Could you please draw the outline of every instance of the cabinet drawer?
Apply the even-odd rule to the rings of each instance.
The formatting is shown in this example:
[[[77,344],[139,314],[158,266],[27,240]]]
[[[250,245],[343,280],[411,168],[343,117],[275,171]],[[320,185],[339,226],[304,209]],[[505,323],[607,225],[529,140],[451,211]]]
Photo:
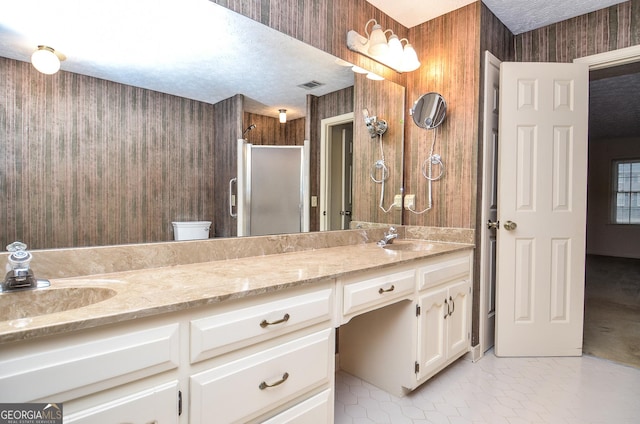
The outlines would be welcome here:
[[[391,273],[367,279],[357,282],[349,282],[343,286],[343,314],[347,315],[367,309],[374,306],[379,307],[395,302],[397,300],[413,293],[415,289],[415,270],[412,269],[399,272]]]
[[[471,258],[468,253],[463,255],[455,255],[451,257],[447,257],[439,258],[429,265],[424,266],[419,269],[419,290],[426,289],[444,283],[456,280],[468,279],[470,275]]]
[[[238,309],[191,321],[191,342],[190,350],[192,363],[202,360],[299,329],[329,319],[331,315],[333,299],[333,289],[329,288],[305,294],[288,297],[278,300]]]
[[[64,424],[126,423],[178,424],[178,382],[174,381],[163,385],[154,387],[144,391],[136,393],[126,397],[109,402],[99,406],[64,417]]]
[[[330,381],[330,375],[333,371],[332,363],[333,329],[328,329],[300,338],[192,376],[190,385],[191,395],[190,424],[207,424],[213,421],[222,423],[240,423],[248,421],[302,395],[313,388]]]
[[[317,424],[328,423],[333,423],[333,398],[331,389],[328,389],[290,408],[274,417],[263,422],[262,424],[307,424],[312,423]]]
[[[34,353],[30,355],[0,360],[0,387],[12,389],[3,392],[3,402],[23,402],[45,399],[52,401],[61,402],[71,398],[89,394],[178,367],[179,359],[179,324],[171,324],[134,332],[129,332],[105,338],[88,339],[82,342],[74,341],[63,347],[55,349],[38,348],[37,343],[33,348]]]

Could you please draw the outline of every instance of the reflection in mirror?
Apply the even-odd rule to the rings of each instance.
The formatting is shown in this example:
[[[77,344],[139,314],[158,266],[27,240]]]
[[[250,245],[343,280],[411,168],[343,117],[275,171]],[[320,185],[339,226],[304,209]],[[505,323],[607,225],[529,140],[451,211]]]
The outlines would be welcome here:
[[[228,215],[229,203],[217,209],[228,197],[228,182],[237,172],[231,168],[221,187],[213,183],[221,169],[214,161],[234,163],[219,146],[229,145],[235,151],[235,142],[251,123],[258,126],[243,135],[253,143],[288,143],[279,134],[296,131],[295,143],[303,144],[299,128],[311,127],[312,188],[318,187],[318,157],[316,128],[324,117],[336,115],[336,104],[349,103],[353,112],[353,75],[350,69],[335,64],[335,57],[207,0],[179,2],[140,0],[116,0],[98,15],[86,2],[25,0],[11,3],[0,15],[0,70],[10,102],[24,107],[6,108],[10,115],[0,128],[0,142],[5,148],[6,172],[0,177],[6,196],[0,210],[0,247],[19,239],[34,249],[167,241],[174,237],[171,221],[212,221],[211,237],[234,235],[217,232],[219,223],[235,228],[220,217]],[[34,70],[28,62],[32,51],[27,40],[31,30],[56,32],[58,41],[52,46],[67,56],[59,73],[47,77]],[[198,28],[215,32],[203,34],[207,47],[194,50],[205,63],[186,57],[188,47],[195,47]],[[41,21],[25,18],[37,3],[57,19]],[[310,101],[333,96],[316,115],[306,116]],[[245,49],[235,42],[210,42],[220,34],[234,36],[251,45]],[[267,119],[276,119],[279,108],[287,108],[287,124],[266,125]],[[133,37],[121,43],[113,38],[123,33],[126,25],[135,29]],[[179,22],[188,22],[188,31],[166,30]],[[206,18],[210,10],[222,10],[224,17],[214,20]],[[242,108],[228,107],[235,97],[243,97]],[[312,208],[312,222],[319,222],[319,208]],[[72,48],[75,42],[86,42],[90,48]],[[341,97],[336,92],[350,92],[348,103]],[[301,62],[307,65],[314,73],[303,73]],[[220,117],[228,117],[232,111],[236,119],[225,122]],[[119,30],[113,33],[112,22],[119,21]],[[124,46],[132,46],[135,54],[123,51]],[[195,5],[200,9],[189,14],[188,7]],[[325,83],[307,89],[308,82]],[[286,71],[267,72],[281,65]],[[58,13],[70,6],[74,13]],[[136,8],[135,13],[125,12],[124,7]],[[72,28],[70,36],[59,33]],[[169,36],[166,44],[159,36]],[[355,203],[361,199],[356,191]],[[311,195],[320,195],[315,188]]]
[[[360,116],[354,122],[354,154],[353,158],[354,180],[354,203],[352,217],[356,227],[361,222],[395,225],[402,225],[402,213],[401,204],[403,180],[403,153],[405,106],[405,88],[389,81],[373,81],[362,75],[357,75],[355,83],[355,100],[354,105],[355,113]]]
[[[419,127],[425,129],[432,129],[438,127],[443,121],[445,117],[447,105],[443,97],[437,93],[431,92],[421,96],[415,103],[411,110],[414,123]]]

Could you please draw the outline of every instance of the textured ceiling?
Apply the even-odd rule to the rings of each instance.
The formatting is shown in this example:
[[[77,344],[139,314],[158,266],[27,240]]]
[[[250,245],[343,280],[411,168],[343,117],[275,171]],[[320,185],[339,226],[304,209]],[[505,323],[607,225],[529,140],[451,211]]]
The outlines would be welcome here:
[[[515,35],[577,16],[608,7],[612,5],[624,2],[626,0],[481,0]],[[366,0],[406,27],[410,28],[473,2],[476,0],[422,0],[417,7],[416,0]]]
[[[351,69],[336,65],[334,57],[275,30],[207,0],[111,0],[107,3],[95,0],[0,0],[0,56],[28,62],[36,45],[47,44],[68,57],[61,65],[64,70],[214,104],[236,94],[243,94],[249,98],[246,105],[248,111],[276,117],[280,108],[287,109],[290,119],[305,115],[307,94],[322,95],[354,84]],[[311,90],[298,87],[312,80],[324,84]]]
[[[611,6],[612,5],[624,2],[626,0],[482,0],[485,4],[510,30],[513,34],[518,34],[559,22],[570,18],[588,13]]]
[[[0,56],[27,62],[37,44],[47,44],[68,56],[61,66],[64,70],[215,104],[238,93],[247,96],[247,111],[275,117],[279,108],[286,108],[291,119],[305,115],[306,94],[322,95],[352,85],[354,76],[349,69],[336,65],[334,57],[207,0],[112,0],[107,3],[96,0],[0,0]],[[637,76],[616,77],[610,80],[594,80],[591,86],[592,136],[600,133],[607,125],[626,137],[631,131],[638,135],[639,115],[635,104],[640,95],[640,83]],[[513,33],[519,33],[615,4],[620,0],[482,0]],[[473,2],[475,0],[367,0],[406,27],[411,27]],[[310,91],[298,86],[313,80],[324,84]],[[625,115],[634,125],[611,124]]]

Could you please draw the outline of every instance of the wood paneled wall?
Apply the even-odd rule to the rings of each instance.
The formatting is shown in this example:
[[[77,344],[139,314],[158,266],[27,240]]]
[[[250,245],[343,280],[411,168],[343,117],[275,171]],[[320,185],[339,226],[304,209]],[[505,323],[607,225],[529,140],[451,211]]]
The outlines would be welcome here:
[[[403,140],[405,112],[405,87],[388,81],[373,81],[360,74],[356,74],[354,93],[353,164],[353,191],[354,195],[352,219],[358,221],[393,224],[401,224],[402,210],[393,208],[387,214],[379,207],[382,183],[376,183],[371,179],[372,166],[384,156],[384,161],[388,169],[388,178],[384,183],[384,193],[383,208],[389,209],[396,194],[401,194],[403,161]],[[371,116],[387,121],[388,128],[382,137],[382,153],[378,136],[372,138],[365,126],[362,111],[366,108]],[[374,175],[379,181],[382,177],[382,172],[375,170]]]
[[[100,245],[169,240],[173,237],[172,220],[209,220],[213,218],[213,174],[212,157],[214,118],[212,105],[66,72],[48,76],[35,71],[29,63],[0,58],[0,73],[3,83],[0,92],[0,233],[0,247],[18,239],[26,242],[30,248]]]
[[[237,176],[237,141],[244,129],[243,117],[244,109],[244,96],[239,94],[215,104],[215,125],[213,153],[211,160],[214,164],[214,172],[213,176],[214,186],[211,194],[214,198],[215,209],[214,230],[211,236],[220,237],[229,237],[237,235],[237,220],[230,213],[229,181]]]
[[[305,118],[301,118],[290,120],[283,124],[280,123],[278,118],[271,117],[244,112],[243,131],[252,124],[256,124],[256,128],[246,133],[245,138],[251,143],[255,145],[303,145],[305,129]]]
[[[532,31],[517,35],[515,39],[515,49],[516,61],[547,62],[570,62],[575,58],[587,56],[640,44],[640,0],[629,1]]]
[[[434,152],[440,154],[446,168],[442,179],[433,183],[433,208],[420,216],[404,210],[403,224],[444,227],[474,228],[476,217],[476,186],[478,151],[479,72],[480,66],[480,56],[479,51],[481,2],[476,2],[412,28],[410,32],[410,40],[416,49],[422,64],[420,69],[407,75],[407,109],[424,93],[437,92],[444,96],[448,106],[446,120],[438,129],[428,130],[418,128],[407,114],[405,145],[405,194],[416,194],[416,210],[421,211],[428,206],[428,182],[422,175],[421,166],[428,157],[434,137],[436,138]]]
[[[310,186],[311,196],[319,196],[320,190],[320,152],[321,120],[331,117],[342,115],[354,111],[354,86],[318,97],[313,95],[307,95],[307,107],[306,114],[307,118],[305,128],[305,139],[310,140],[310,156],[311,166],[310,175],[311,179]],[[310,231],[318,231],[320,227],[320,216],[321,212],[318,207],[310,207]]]

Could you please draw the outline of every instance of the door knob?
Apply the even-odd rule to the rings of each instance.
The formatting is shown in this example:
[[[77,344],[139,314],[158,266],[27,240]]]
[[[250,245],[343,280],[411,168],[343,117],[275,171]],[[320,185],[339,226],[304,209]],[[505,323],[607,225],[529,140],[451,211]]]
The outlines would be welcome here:
[[[499,221],[494,221],[488,220],[487,223],[487,228],[491,230],[493,229],[498,230],[499,228]]]
[[[516,229],[517,228],[517,224],[514,222],[510,221],[506,221],[504,224],[504,228],[508,231],[512,231]]]

